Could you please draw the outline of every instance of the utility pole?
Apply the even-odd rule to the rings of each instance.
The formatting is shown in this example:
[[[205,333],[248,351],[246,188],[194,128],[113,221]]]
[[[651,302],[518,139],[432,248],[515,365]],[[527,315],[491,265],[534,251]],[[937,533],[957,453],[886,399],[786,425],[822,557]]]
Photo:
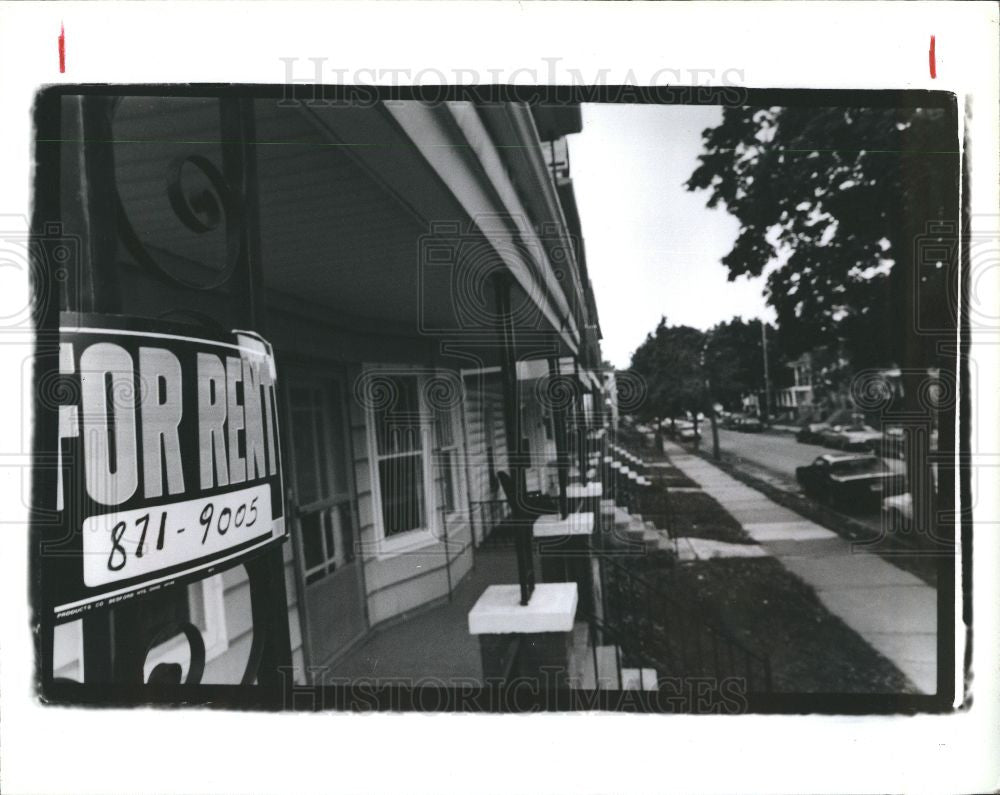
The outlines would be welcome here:
[[[760,322],[761,326],[762,343],[763,363],[765,388],[764,393],[764,410],[762,419],[762,423],[767,425],[769,421],[770,411],[770,386],[769,367],[765,321],[761,318]]]

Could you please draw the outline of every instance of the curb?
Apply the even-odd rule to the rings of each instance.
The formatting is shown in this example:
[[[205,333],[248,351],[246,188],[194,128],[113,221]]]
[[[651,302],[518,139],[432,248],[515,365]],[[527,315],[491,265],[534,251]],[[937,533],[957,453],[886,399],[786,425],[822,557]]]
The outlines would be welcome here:
[[[936,587],[936,582],[928,580],[926,571],[908,565],[903,565],[903,561],[911,561],[915,558],[928,557],[899,538],[874,534],[870,527],[832,510],[801,495],[786,491],[744,471],[731,462],[724,459],[717,460],[712,457],[711,452],[700,450],[686,450],[689,454],[697,456],[744,484],[760,492],[777,504],[790,510],[856,544],[858,551],[876,554],[902,569],[918,576],[932,587]],[[881,544],[864,542],[883,539]]]
[[[784,490],[762,479],[743,470],[731,462],[724,459],[716,460],[707,452],[699,450],[691,452],[736,479],[762,493],[774,502],[797,513],[851,541],[863,541],[879,537],[868,526],[818,504],[807,498]]]

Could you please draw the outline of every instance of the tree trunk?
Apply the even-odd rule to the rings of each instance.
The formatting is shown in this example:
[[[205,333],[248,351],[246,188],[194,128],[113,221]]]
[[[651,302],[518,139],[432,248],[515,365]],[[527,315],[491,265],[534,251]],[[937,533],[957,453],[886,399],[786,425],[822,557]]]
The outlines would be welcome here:
[[[716,412],[713,407],[710,416],[712,437],[713,449],[713,457],[716,461],[720,459],[719,439],[718,430],[718,424]]]

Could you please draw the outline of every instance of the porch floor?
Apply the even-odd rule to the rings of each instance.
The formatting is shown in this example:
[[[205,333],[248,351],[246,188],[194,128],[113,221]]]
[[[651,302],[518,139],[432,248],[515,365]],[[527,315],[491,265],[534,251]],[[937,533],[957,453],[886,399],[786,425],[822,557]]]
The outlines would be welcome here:
[[[357,647],[335,662],[330,673],[338,679],[359,680],[381,684],[430,685],[447,686],[458,683],[469,684],[482,682],[482,669],[478,637],[469,634],[467,615],[485,589],[493,584],[512,584],[518,581],[515,552],[512,546],[486,545],[476,550],[475,568],[453,589],[451,601],[419,612],[375,631]]]

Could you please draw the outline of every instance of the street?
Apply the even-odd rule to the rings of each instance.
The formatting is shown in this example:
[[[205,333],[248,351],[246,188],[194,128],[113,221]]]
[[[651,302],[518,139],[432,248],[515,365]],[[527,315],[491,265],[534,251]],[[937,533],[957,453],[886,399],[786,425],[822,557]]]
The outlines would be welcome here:
[[[790,479],[794,484],[796,467],[810,464],[817,456],[834,451],[819,445],[803,444],[796,441],[793,435],[777,432],[745,433],[719,428],[720,449],[737,455],[751,462]],[[705,449],[710,449],[711,441],[710,433],[706,432],[701,440]]]
[[[796,467],[810,464],[817,456],[838,451],[818,445],[799,443],[790,433],[774,432],[745,433],[719,428],[720,452],[736,456],[754,467],[764,470],[771,476],[766,478],[771,484],[784,490],[802,493],[796,479]],[[852,518],[865,524],[875,531],[882,531],[882,521],[880,513],[876,508],[865,511],[850,512]],[[711,434],[706,431],[701,441],[702,449],[711,450]],[[899,461],[885,460],[889,469],[899,469],[902,465]]]

